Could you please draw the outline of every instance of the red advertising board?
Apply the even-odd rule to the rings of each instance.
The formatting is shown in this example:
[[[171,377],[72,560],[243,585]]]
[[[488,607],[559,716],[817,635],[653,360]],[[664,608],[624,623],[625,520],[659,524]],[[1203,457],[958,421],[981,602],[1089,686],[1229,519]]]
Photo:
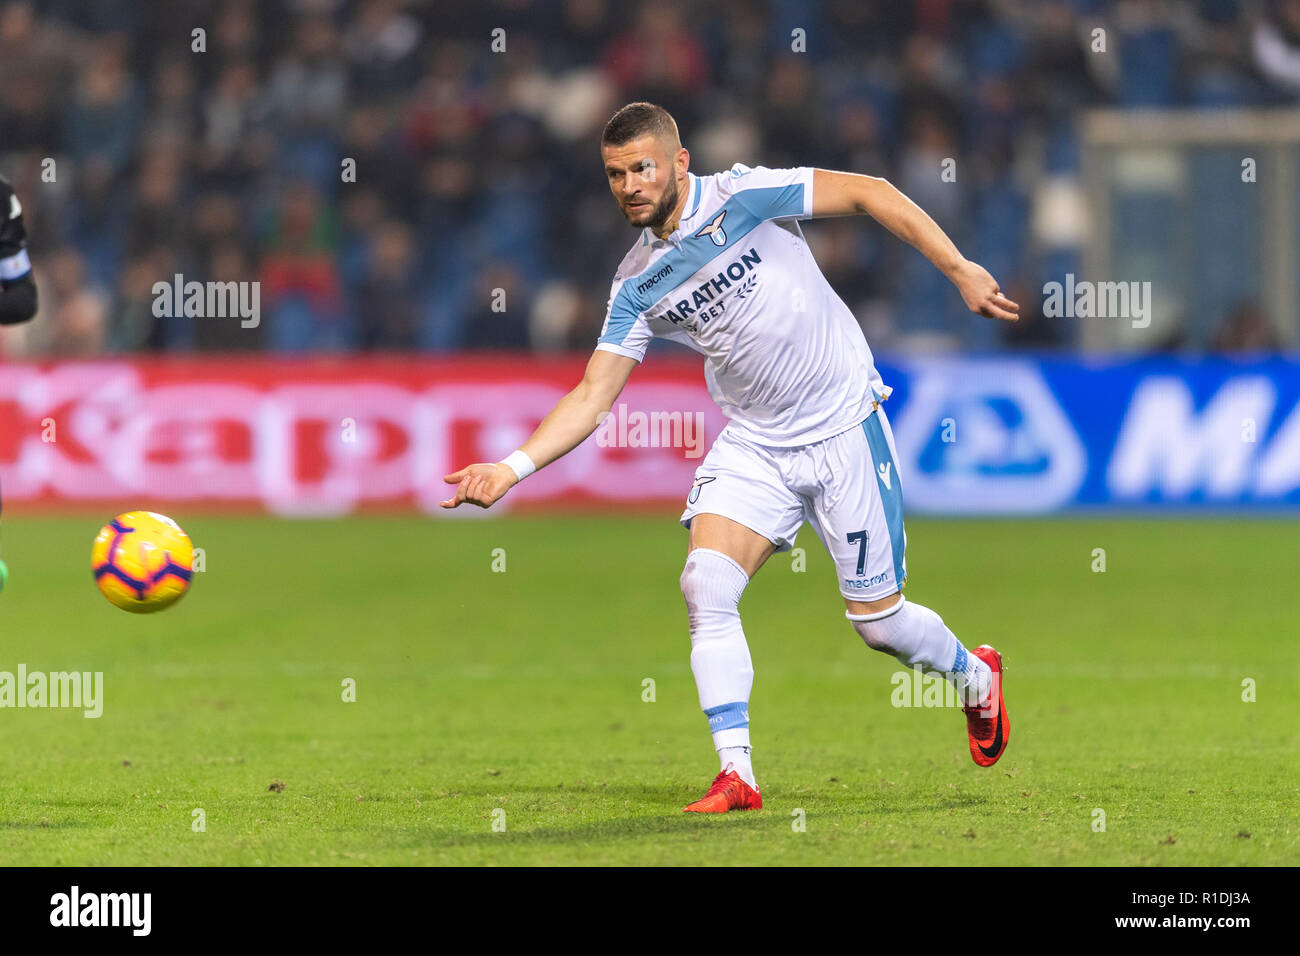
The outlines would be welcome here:
[[[467,462],[499,460],[522,442],[555,402],[580,380],[586,357],[487,356],[279,359],[260,356],[0,365],[0,486],[5,506],[91,503],[141,508],[178,502],[243,506],[296,515],[336,515],[374,507],[416,508],[435,513],[448,490],[441,476]],[[506,500],[510,507],[677,504],[685,501],[696,466],[726,421],[707,395],[699,362],[661,358],[636,371],[610,417],[579,449],[514,489]]]

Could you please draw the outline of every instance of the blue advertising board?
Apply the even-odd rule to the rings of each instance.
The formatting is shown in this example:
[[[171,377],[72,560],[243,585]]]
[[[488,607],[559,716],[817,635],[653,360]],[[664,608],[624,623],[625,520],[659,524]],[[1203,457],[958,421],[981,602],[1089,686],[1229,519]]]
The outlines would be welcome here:
[[[877,364],[894,392],[885,407],[894,429],[906,503],[913,512],[953,514],[1039,513],[1112,506],[1161,510],[1300,509],[1300,362],[1285,358],[1250,359],[1154,357],[1135,360],[1063,358],[882,358]]]

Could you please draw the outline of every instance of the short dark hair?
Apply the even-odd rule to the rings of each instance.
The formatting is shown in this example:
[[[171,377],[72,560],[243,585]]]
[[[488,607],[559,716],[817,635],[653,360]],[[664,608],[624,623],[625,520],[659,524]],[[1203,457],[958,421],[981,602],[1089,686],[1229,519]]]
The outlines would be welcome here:
[[[633,102],[622,107],[613,115],[604,128],[601,139],[602,145],[620,146],[644,135],[651,135],[673,147],[680,147],[680,139],[677,126],[671,114],[660,106],[646,102]]]

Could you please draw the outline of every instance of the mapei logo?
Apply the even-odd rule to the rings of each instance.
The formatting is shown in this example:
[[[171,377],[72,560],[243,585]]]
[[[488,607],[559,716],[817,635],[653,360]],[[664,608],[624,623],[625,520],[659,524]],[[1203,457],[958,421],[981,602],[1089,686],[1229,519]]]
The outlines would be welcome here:
[[[727,240],[727,236],[725,230],[721,227],[726,214],[726,210],[724,210],[708,225],[695,234],[693,238],[701,238],[708,237],[717,247],[725,247]]]
[[[1033,363],[940,361],[919,364],[908,383],[909,398],[895,427],[898,466],[908,474],[907,500],[914,509],[933,512],[1002,513],[1047,511],[1072,501],[1087,475],[1087,453],[1074,428]]]
[[[1300,500],[1300,402],[1293,401],[1294,387],[1284,388],[1282,379],[1266,373],[1232,375],[1220,381],[1209,380],[1196,384],[1183,376],[1159,374],[1145,377],[1134,387],[1105,474],[1107,492],[1115,499],[1141,502],[1250,501],[1274,503]]]

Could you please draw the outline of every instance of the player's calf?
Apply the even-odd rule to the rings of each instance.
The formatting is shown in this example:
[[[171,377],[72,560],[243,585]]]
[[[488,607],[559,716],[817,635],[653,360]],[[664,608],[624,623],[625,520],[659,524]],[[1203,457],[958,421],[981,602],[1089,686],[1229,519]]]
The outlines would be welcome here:
[[[753,680],[753,666],[737,606],[749,579],[743,568],[727,554],[707,548],[695,548],[689,554],[680,582],[688,613],[692,650],[690,659],[702,709],[708,718],[711,734],[724,772],[731,770],[751,788],[756,787],[750,753],[748,702]]]
[[[937,613],[926,607],[906,600],[900,593],[897,603],[881,611],[868,614],[845,613],[857,632],[871,648],[890,654],[906,664],[945,674],[969,704],[985,700],[991,685],[992,672],[985,661],[969,653]]]
[[[1005,747],[1009,724],[1000,712],[1005,709],[1001,691],[1001,657],[990,646],[982,645],[973,652],[968,651],[934,611],[900,596],[897,603],[882,610],[866,614],[845,613],[868,647],[891,655],[910,666],[920,666],[924,671],[942,673],[955,687],[965,702],[970,748],[975,763],[987,767],[999,758]]]

